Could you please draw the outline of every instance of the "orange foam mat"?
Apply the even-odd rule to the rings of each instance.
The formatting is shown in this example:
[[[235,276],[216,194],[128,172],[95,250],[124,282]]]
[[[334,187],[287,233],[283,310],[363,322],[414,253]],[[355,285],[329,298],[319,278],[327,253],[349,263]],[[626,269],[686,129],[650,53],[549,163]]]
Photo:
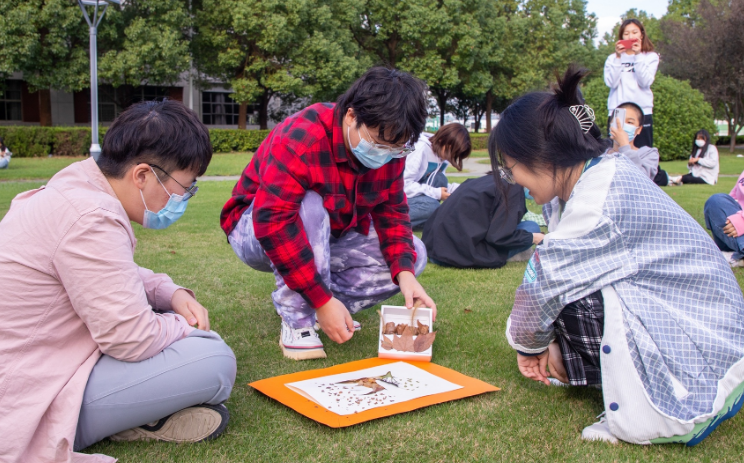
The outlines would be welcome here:
[[[369,368],[401,361],[396,359],[371,358],[338,365],[329,368],[310,370],[264,379],[248,384],[257,390],[315,421],[334,428],[346,427],[375,419],[402,413],[437,404],[499,390],[497,387],[447,368],[428,362],[405,362],[463,387],[454,391],[427,396],[389,406],[375,408],[350,415],[340,415],[330,411],[286,387],[284,384]]]

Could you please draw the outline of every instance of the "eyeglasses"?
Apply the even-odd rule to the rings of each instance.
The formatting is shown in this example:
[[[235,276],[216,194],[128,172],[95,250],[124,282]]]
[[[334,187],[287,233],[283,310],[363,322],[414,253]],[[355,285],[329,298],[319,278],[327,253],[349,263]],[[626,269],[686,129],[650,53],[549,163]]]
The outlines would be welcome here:
[[[396,158],[402,158],[411,153],[414,149],[413,143],[409,141],[401,147],[393,147],[388,145],[375,143],[371,141],[364,140],[376,149],[387,151],[391,157]],[[368,138],[372,141],[372,138],[365,124],[364,128]]]
[[[501,165],[499,165],[499,170],[500,176],[503,180],[512,185],[516,184],[516,182],[513,175],[512,168],[518,164],[516,161],[511,167],[507,167],[503,164],[503,160],[501,160]]]
[[[161,167],[150,163],[150,166],[156,168],[164,173],[168,177],[175,181],[180,187],[184,189],[183,200],[185,201],[196,195],[198,191],[197,183],[196,179],[189,187],[185,187]]]

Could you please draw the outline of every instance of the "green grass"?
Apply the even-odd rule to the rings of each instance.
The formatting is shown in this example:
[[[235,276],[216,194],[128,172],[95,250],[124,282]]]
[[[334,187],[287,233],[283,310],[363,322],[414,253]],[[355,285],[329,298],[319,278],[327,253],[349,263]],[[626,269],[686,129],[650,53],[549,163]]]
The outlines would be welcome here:
[[[241,152],[237,153],[215,153],[205,174],[207,176],[229,176],[240,175],[252,158],[253,153],[249,152]]]
[[[696,462],[741,461],[744,450],[744,414],[726,422],[699,446],[689,449],[680,445],[636,446],[628,444],[610,445],[581,441],[580,433],[602,410],[601,391],[578,388],[550,388],[522,377],[516,369],[515,354],[504,338],[505,323],[524,270],[524,264],[511,263],[499,270],[458,270],[429,265],[420,280],[439,307],[433,361],[501,387],[502,391],[439,405],[342,429],[329,429],[252,390],[247,384],[257,379],[377,356],[377,315],[374,307],[355,316],[364,327],[344,346],[326,342],[329,359],[303,362],[284,360],[278,347],[279,323],[269,296],[274,287],[273,275],[250,270],[235,257],[218,225],[219,213],[235,182],[202,182],[199,194],[191,200],[186,215],[166,231],[146,230],[135,224],[138,246],[134,259],[141,265],[171,275],[176,282],[193,289],[201,302],[209,309],[212,325],[235,351],[238,361],[238,377],[230,400],[231,422],[225,434],[216,441],[191,446],[153,442],[125,443],[101,442],[85,451],[115,456],[122,462],[378,462],[541,461]],[[735,179],[726,177],[717,186],[693,185],[664,189],[701,223],[703,202],[713,193],[729,191]],[[4,215],[14,195],[38,184],[9,182],[0,184],[0,216]],[[741,285],[744,270],[735,270]],[[402,304],[399,295],[387,303]]]
[[[84,159],[84,157],[56,157],[20,158],[12,157],[7,169],[0,169],[0,182],[12,180],[46,179],[52,177],[55,173],[74,162]]]

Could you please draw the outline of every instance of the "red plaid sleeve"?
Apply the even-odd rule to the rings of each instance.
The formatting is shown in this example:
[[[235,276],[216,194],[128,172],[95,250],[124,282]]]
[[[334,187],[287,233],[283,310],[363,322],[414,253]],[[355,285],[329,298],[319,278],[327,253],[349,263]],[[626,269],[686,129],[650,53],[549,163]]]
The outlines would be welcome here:
[[[414,248],[408,207],[404,187],[403,174],[405,163],[399,161],[399,170],[395,179],[388,190],[388,199],[374,208],[371,214],[380,242],[382,253],[389,267],[393,281],[397,283],[397,275],[402,271],[409,271],[414,274],[414,264],[417,256]]]
[[[288,150],[280,143],[270,146],[271,153],[261,167],[259,173],[260,183],[253,202],[253,218],[255,234],[266,253],[289,288],[298,293],[314,308],[318,308],[331,299],[332,293],[323,281],[315,266],[314,255],[299,214],[301,202],[309,186],[310,172],[303,159]]]

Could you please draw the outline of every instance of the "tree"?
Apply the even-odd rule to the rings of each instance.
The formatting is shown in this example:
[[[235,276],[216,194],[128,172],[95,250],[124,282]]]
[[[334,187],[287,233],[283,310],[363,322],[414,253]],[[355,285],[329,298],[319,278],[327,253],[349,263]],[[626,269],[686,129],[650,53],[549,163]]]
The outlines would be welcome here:
[[[196,14],[197,33],[194,40],[194,51],[197,68],[208,76],[225,79],[232,86],[234,99],[240,103],[239,128],[246,128],[246,108],[249,103],[257,103],[259,108],[259,124],[262,129],[268,128],[268,104],[273,95],[290,94],[297,96],[338,94],[360,73],[354,47],[344,46],[352,43],[348,31],[342,28],[332,10],[332,0],[204,0],[203,8]]]
[[[734,151],[737,135],[744,125],[744,33],[744,0],[731,0],[712,3],[708,0],[702,0],[696,11],[698,20],[681,22],[671,19],[664,19],[661,25],[666,39],[659,45],[665,58],[662,64],[662,71],[679,78],[689,80],[690,84],[701,91],[719,115],[726,120],[731,137],[730,152]]]

